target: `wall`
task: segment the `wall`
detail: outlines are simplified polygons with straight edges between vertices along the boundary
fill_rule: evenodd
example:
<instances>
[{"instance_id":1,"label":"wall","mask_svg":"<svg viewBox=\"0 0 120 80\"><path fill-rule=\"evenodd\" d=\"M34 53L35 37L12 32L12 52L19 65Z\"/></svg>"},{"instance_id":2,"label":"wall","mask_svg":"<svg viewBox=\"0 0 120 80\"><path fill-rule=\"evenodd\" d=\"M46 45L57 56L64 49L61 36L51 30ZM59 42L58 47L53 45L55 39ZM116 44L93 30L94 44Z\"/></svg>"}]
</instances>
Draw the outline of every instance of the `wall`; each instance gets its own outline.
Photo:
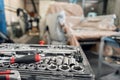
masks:
<instances>
[{"instance_id":1,"label":"wall","mask_svg":"<svg viewBox=\"0 0 120 80\"><path fill-rule=\"evenodd\" d=\"M94 13L95 11L98 15L99 14L98 11L98 0L86 0L85 2L84 9L84 13L86 17L88 13L91 12L91 8L94 8ZM82 4L81 5L82 7Z\"/></svg>"},{"instance_id":2,"label":"wall","mask_svg":"<svg viewBox=\"0 0 120 80\"><path fill-rule=\"evenodd\" d=\"M98 9L97 7L98 11L98 14L101 15L103 14L103 1L102 1L98 3Z\"/></svg>"},{"instance_id":3,"label":"wall","mask_svg":"<svg viewBox=\"0 0 120 80\"><path fill-rule=\"evenodd\" d=\"M16 9L19 8L24 8L24 0L4 0L5 6L5 10L6 20L8 25L12 22L18 21L18 19L16 13Z\"/></svg>"},{"instance_id":4,"label":"wall","mask_svg":"<svg viewBox=\"0 0 120 80\"><path fill-rule=\"evenodd\" d=\"M40 0L39 3L39 15L41 15L41 17L45 17L47 9L48 9L49 5L54 3L55 1L64 2L69 2L69 0L54 0L56 1L52 0ZM97 7L98 3L97 5L98 0L86 0L85 2L84 9L85 7L84 12L86 16L87 14L90 10L91 7L94 7L96 13L97 12L99 11L97 9L98 5ZM78 0L77 4L81 6L82 8L82 4L80 0Z\"/></svg>"},{"instance_id":5,"label":"wall","mask_svg":"<svg viewBox=\"0 0 120 80\"><path fill-rule=\"evenodd\" d=\"M32 3L31 0L26 0L25 4L25 8L28 13L31 13L35 11ZM34 0L34 1L36 8L36 9L39 14L39 0ZM31 14L31 16L32 16L32 15Z\"/></svg>"},{"instance_id":6,"label":"wall","mask_svg":"<svg viewBox=\"0 0 120 80\"><path fill-rule=\"evenodd\" d=\"M119 21L119 26L120 24L120 0L117 0L116 3L115 7L115 11L114 11L117 16L119 20L118 23Z\"/></svg>"},{"instance_id":7,"label":"wall","mask_svg":"<svg viewBox=\"0 0 120 80\"><path fill-rule=\"evenodd\" d=\"M5 34L7 33L6 28L6 22L5 17L4 4L4 0L0 0L0 32L1 32ZM1 42L1 38L0 40Z\"/></svg>"},{"instance_id":8,"label":"wall","mask_svg":"<svg viewBox=\"0 0 120 80\"><path fill-rule=\"evenodd\" d=\"M118 18L116 21L117 22L115 23L120 25L120 0L108 0L108 3L107 14L116 14Z\"/></svg>"},{"instance_id":9,"label":"wall","mask_svg":"<svg viewBox=\"0 0 120 80\"><path fill-rule=\"evenodd\" d=\"M54 3L54 1L48 0L40 0L39 3L39 15L43 18L44 18L49 7L49 5Z\"/></svg>"}]
</instances>

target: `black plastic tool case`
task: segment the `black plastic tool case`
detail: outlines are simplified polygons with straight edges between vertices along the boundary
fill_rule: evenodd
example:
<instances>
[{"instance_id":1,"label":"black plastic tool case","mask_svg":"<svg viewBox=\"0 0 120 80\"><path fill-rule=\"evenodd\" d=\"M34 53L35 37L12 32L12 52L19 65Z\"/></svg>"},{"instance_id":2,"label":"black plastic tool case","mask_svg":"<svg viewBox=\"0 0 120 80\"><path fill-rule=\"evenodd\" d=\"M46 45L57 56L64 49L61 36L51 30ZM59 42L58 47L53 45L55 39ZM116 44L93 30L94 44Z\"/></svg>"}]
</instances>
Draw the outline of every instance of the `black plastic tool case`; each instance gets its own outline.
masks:
<instances>
[{"instance_id":1,"label":"black plastic tool case","mask_svg":"<svg viewBox=\"0 0 120 80\"><path fill-rule=\"evenodd\" d=\"M18 55L18 56L22 54L22 55L25 54L23 55L28 55L29 52L29 56L31 54L35 54L37 51L41 56L42 59L42 56L46 57L46 55L46 54L51 53L48 55L47 56L51 56L50 54L54 54L52 55L53 57L55 53L55 56L63 54L61 55L65 56L71 54L75 59L78 63L80 65L82 65L84 70L80 71L72 71L70 67L69 71L62 71L57 69L57 70L40 69L34 68L35 69L30 69L26 68L24 69L20 67L20 63L17 67L12 67L11 69L10 65L9 65L5 63L5 64L6 65L2 66L1 67L2 63L1 61L0 69L9 69L18 70L20 72L22 79L23 80L94 80L95 78L95 76L85 55L81 48L82 47L75 47L64 45L45 45L41 46L36 44L28 44L30 45L26 44L27 45L23 44L1 44L0 47L0 53L1 51L6 52L10 52L7 54L14 55ZM38 63L31 63L36 65L35 66L36 68L37 64ZM27 65L29 65L28 63Z\"/></svg>"}]
</instances>

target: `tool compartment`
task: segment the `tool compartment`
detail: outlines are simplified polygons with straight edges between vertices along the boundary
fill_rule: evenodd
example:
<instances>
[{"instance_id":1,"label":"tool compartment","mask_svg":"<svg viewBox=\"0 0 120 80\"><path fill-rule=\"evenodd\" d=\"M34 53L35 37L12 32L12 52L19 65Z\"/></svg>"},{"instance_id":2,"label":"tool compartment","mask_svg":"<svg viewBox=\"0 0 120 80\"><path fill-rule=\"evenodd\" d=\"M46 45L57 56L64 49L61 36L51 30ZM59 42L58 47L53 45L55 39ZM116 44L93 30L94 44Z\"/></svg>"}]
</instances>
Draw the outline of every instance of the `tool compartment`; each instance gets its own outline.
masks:
<instances>
[{"instance_id":1,"label":"tool compartment","mask_svg":"<svg viewBox=\"0 0 120 80\"><path fill-rule=\"evenodd\" d=\"M21 76L23 80L94 80L95 78L95 76L84 53L80 47L76 47L64 45L44 45L42 46L34 44L24 45L26 44L4 44L0 45L0 53L3 54L2 57L0 65L0 69L4 70L8 69L13 70L17 70L19 71ZM32 55L36 54L39 54L41 59L39 60L41 61L34 62L28 63L30 62L22 63L10 63L9 60L13 55L17 60L17 58L25 60L25 56Z\"/></svg>"}]
</instances>

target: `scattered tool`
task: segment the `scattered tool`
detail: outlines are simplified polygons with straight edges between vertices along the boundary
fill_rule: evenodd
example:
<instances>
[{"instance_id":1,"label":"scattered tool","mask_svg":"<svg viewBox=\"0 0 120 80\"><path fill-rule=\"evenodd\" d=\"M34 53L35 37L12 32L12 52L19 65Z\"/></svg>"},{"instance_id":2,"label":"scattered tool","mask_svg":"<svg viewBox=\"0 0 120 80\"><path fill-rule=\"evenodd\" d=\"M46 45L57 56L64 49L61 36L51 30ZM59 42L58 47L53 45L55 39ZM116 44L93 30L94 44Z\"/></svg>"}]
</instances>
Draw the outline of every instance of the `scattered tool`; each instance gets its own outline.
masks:
<instances>
[{"instance_id":1,"label":"scattered tool","mask_svg":"<svg viewBox=\"0 0 120 80\"><path fill-rule=\"evenodd\" d=\"M72 67L72 71L79 72L83 72L83 70L84 70L82 66L78 65L73 65Z\"/></svg>"},{"instance_id":2,"label":"scattered tool","mask_svg":"<svg viewBox=\"0 0 120 80\"><path fill-rule=\"evenodd\" d=\"M52 71L56 71L58 69L56 65L55 64L52 64L48 65L47 69Z\"/></svg>"},{"instance_id":3,"label":"scattered tool","mask_svg":"<svg viewBox=\"0 0 120 80\"><path fill-rule=\"evenodd\" d=\"M6 70L4 71L0 71L0 75L8 74L12 74L10 70Z\"/></svg>"},{"instance_id":4,"label":"scattered tool","mask_svg":"<svg viewBox=\"0 0 120 80\"><path fill-rule=\"evenodd\" d=\"M20 73L18 71L14 70L6 70L4 71L0 71L0 80L21 80Z\"/></svg>"},{"instance_id":5,"label":"scattered tool","mask_svg":"<svg viewBox=\"0 0 120 80\"><path fill-rule=\"evenodd\" d=\"M41 60L41 56L38 54L34 54L36 55L28 55L20 58L16 58L12 57L10 61L11 64L16 63L28 63L39 62Z\"/></svg>"},{"instance_id":6,"label":"scattered tool","mask_svg":"<svg viewBox=\"0 0 120 80\"><path fill-rule=\"evenodd\" d=\"M47 65L45 64L37 64L37 69L40 70L45 70Z\"/></svg>"},{"instance_id":7,"label":"scattered tool","mask_svg":"<svg viewBox=\"0 0 120 80\"><path fill-rule=\"evenodd\" d=\"M70 59L69 57L69 63L70 67L74 65L75 65L76 61L75 58L71 57Z\"/></svg>"},{"instance_id":8,"label":"scattered tool","mask_svg":"<svg viewBox=\"0 0 120 80\"><path fill-rule=\"evenodd\" d=\"M36 64L30 63L32 64L28 64L27 68L31 70L34 70L36 66L34 65Z\"/></svg>"},{"instance_id":9,"label":"scattered tool","mask_svg":"<svg viewBox=\"0 0 120 80\"><path fill-rule=\"evenodd\" d=\"M60 65L59 68L59 70L64 71L69 71L70 69L71 68L67 65Z\"/></svg>"}]
</instances>

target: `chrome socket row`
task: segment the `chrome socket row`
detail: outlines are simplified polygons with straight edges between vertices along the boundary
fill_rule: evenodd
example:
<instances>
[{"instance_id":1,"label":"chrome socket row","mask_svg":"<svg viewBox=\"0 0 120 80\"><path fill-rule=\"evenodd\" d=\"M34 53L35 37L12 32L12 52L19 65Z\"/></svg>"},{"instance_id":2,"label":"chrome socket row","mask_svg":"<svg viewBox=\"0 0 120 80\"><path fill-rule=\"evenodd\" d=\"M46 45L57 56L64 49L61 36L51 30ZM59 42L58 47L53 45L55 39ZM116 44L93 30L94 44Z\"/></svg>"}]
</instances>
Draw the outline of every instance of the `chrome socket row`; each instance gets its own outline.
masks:
<instances>
[{"instance_id":1,"label":"chrome socket row","mask_svg":"<svg viewBox=\"0 0 120 80\"><path fill-rule=\"evenodd\" d=\"M66 57L60 56L55 57L51 56L53 57L45 57L45 58L40 61L42 62L27 64L16 64L18 63L11 64L7 64L5 63L1 66L8 68L12 68L23 69L38 70L43 70L58 71L71 71L69 72L74 71L79 71L83 72L84 70L83 65L79 63L75 60L76 59L72 57L68 57L64 56Z\"/></svg>"}]
</instances>

